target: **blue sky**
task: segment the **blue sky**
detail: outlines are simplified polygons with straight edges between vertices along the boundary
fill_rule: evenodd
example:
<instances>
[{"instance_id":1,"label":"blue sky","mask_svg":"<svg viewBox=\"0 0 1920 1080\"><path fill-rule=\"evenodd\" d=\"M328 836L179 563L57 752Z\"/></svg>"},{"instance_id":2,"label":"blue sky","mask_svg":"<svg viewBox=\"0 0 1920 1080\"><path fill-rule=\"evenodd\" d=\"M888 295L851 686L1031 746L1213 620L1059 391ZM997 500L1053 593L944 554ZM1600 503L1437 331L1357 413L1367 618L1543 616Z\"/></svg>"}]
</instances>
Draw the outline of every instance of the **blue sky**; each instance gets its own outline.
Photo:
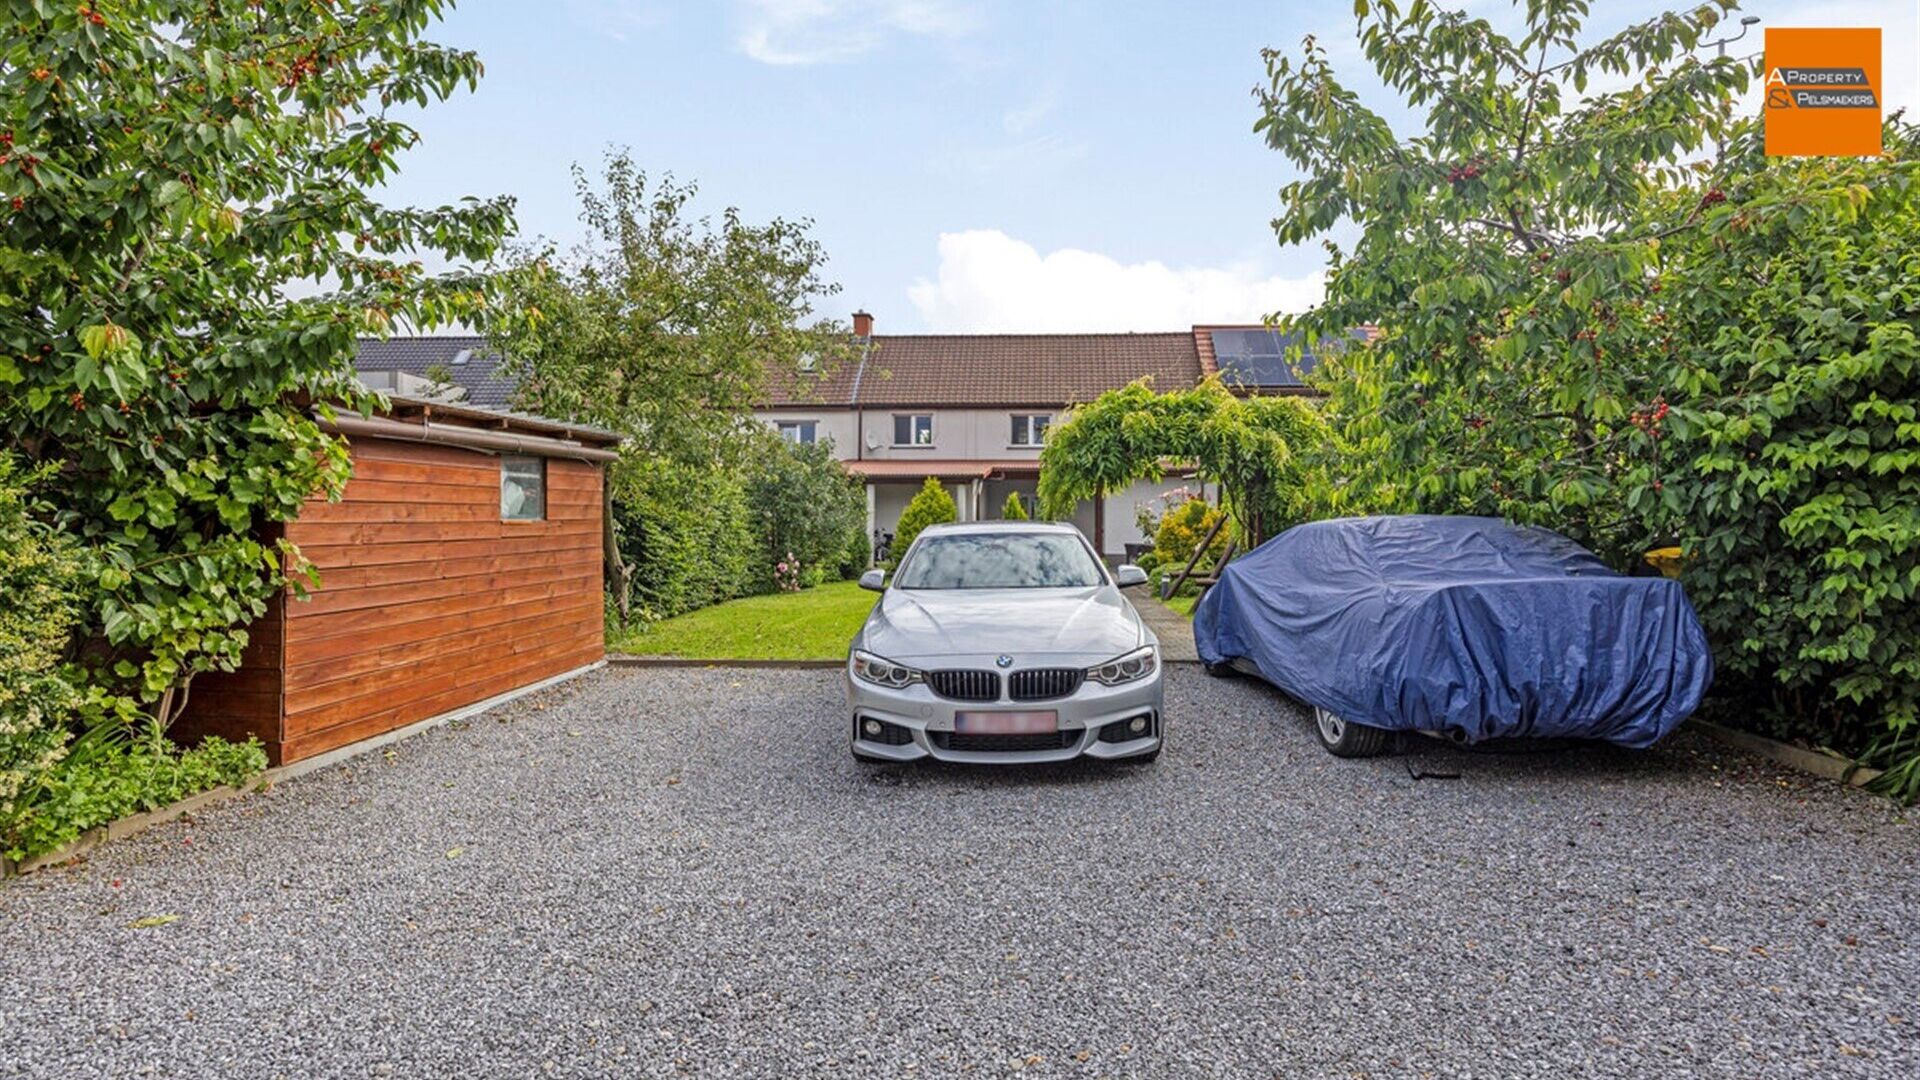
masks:
<instances>
[{"instance_id":1,"label":"blue sky","mask_svg":"<svg viewBox=\"0 0 1920 1080\"><path fill-rule=\"evenodd\" d=\"M568 242L579 236L569 164L597 162L608 144L626 145L645 168L699 181L705 211L736 205L751 219L810 216L831 258L826 272L844 288L824 309L839 318L862 306L875 313L880 332L1171 329L1197 321L1247 320L1312 303L1324 254L1316 246L1282 251L1268 228L1287 169L1251 132L1262 45L1295 51L1304 34L1318 34L1354 85L1371 86L1353 44L1349 0L1314 3L1118 3L975 0L541 0L465 0L430 37L479 51L488 71L479 88L418 118L425 142L410 153L387 198L421 205L498 192L516 195L522 232ZM1918 0L1747 3L1766 25L1882 25L1890 104L1913 102ZM1592 26L1609 31L1669 4L1598 0ZM1502 0L1465 0L1498 23L1515 18Z\"/></svg>"}]
</instances>

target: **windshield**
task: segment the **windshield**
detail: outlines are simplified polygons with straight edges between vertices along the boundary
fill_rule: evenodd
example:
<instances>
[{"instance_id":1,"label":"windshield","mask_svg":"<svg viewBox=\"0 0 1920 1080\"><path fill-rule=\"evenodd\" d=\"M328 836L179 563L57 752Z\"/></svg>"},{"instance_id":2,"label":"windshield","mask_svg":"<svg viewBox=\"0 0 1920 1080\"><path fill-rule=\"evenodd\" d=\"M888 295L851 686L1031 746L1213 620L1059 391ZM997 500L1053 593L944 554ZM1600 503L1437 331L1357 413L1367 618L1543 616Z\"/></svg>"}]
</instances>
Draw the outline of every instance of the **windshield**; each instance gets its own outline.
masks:
<instances>
[{"instance_id":1,"label":"windshield","mask_svg":"<svg viewBox=\"0 0 1920 1080\"><path fill-rule=\"evenodd\" d=\"M905 589L1077 588L1104 585L1104 576L1084 543L1075 535L1060 533L983 533L924 537L896 576L894 586Z\"/></svg>"}]
</instances>

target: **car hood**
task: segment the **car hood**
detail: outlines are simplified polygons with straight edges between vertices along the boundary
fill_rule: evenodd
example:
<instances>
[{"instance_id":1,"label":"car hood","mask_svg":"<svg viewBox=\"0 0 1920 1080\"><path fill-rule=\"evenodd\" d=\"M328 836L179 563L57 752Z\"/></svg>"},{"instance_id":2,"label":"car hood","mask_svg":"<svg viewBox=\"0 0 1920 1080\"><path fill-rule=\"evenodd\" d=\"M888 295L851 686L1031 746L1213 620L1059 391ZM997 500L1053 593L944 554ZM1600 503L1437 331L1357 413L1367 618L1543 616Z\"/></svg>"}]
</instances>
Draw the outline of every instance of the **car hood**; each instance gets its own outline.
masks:
<instances>
[{"instance_id":1,"label":"car hood","mask_svg":"<svg viewBox=\"0 0 1920 1080\"><path fill-rule=\"evenodd\" d=\"M1113 586L1078 589L886 590L863 628L858 645L881 656L907 663L948 657L1007 654L1021 660L1038 654L1095 663L1131 650L1147 640L1135 611Z\"/></svg>"}]
</instances>

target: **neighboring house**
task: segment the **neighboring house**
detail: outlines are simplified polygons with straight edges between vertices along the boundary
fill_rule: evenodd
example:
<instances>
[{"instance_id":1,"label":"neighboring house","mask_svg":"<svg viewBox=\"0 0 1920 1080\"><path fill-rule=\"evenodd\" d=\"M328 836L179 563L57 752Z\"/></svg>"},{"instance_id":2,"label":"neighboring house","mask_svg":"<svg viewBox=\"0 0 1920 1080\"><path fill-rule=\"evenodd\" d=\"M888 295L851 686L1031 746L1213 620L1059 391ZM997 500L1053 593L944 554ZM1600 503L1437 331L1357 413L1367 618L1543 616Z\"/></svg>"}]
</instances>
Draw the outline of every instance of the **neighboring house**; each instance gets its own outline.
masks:
<instances>
[{"instance_id":1,"label":"neighboring house","mask_svg":"<svg viewBox=\"0 0 1920 1080\"><path fill-rule=\"evenodd\" d=\"M848 471L866 483L870 531L882 539L890 535L905 505L929 476L950 487L961 520L999 518L1009 493L1018 494L1032 511L1046 430L1072 406L1147 376L1160 391L1186 388L1215 373L1239 393L1308 393L1302 378L1315 367L1316 359L1284 360L1285 338L1262 327L1197 327L1165 333L874 335L872 316L861 312L854 319L858 355L831 371L781 370L770 373L768 401L757 414L791 440L809 442L830 439ZM1136 526L1138 507L1166 510L1166 496L1192 484L1186 476L1171 474L1159 483L1140 482L1079 507L1073 520L1109 558L1123 555L1128 545L1149 542Z\"/></svg>"},{"instance_id":2,"label":"neighboring house","mask_svg":"<svg viewBox=\"0 0 1920 1080\"><path fill-rule=\"evenodd\" d=\"M479 408L498 410L510 407L516 383L505 375L502 358L490 349L484 337L473 335L361 339L356 364L361 381L369 387L391 394L456 402Z\"/></svg>"},{"instance_id":3,"label":"neighboring house","mask_svg":"<svg viewBox=\"0 0 1920 1080\"><path fill-rule=\"evenodd\" d=\"M769 372L767 400L756 415L797 443L831 440L846 469L866 485L870 533L878 543L890 537L905 505L930 476L950 488L961 520L999 518L1009 494L1017 494L1034 514L1040 454L1048 428L1072 406L1147 376L1160 391L1188 388L1213 375L1239 394L1306 394L1317 356L1286 357L1291 338L1259 325L1196 326L1177 331L1146 333L874 335L871 314L854 316L855 357L828 370L782 367ZM357 364L362 381L379 390L497 410L507 408L515 387L481 336L363 339ZM1073 520L1109 558L1123 556L1128 545L1150 542L1137 528L1138 508L1147 504L1156 514L1192 482L1190 474L1170 473L1161 483L1140 482L1079 507Z\"/></svg>"}]
</instances>

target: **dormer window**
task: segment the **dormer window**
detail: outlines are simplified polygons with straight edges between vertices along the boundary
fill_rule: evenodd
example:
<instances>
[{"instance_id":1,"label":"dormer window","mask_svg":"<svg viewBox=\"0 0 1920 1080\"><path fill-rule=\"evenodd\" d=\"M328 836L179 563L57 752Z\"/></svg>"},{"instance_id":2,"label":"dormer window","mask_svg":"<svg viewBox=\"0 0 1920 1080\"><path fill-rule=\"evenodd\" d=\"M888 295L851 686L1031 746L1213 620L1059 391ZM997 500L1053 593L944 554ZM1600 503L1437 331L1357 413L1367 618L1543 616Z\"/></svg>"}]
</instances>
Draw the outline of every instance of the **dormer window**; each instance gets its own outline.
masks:
<instances>
[{"instance_id":1,"label":"dormer window","mask_svg":"<svg viewBox=\"0 0 1920 1080\"><path fill-rule=\"evenodd\" d=\"M1051 414L1016 414L1011 417L1011 432L1010 445L1017 447L1038 447L1044 445L1046 433L1051 423Z\"/></svg>"},{"instance_id":2,"label":"dormer window","mask_svg":"<svg viewBox=\"0 0 1920 1080\"><path fill-rule=\"evenodd\" d=\"M816 373L818 366L818 357L812 353L801 353L796 361L797 370L803 374L811 374Z\"/></svg>"}]
</instances>

